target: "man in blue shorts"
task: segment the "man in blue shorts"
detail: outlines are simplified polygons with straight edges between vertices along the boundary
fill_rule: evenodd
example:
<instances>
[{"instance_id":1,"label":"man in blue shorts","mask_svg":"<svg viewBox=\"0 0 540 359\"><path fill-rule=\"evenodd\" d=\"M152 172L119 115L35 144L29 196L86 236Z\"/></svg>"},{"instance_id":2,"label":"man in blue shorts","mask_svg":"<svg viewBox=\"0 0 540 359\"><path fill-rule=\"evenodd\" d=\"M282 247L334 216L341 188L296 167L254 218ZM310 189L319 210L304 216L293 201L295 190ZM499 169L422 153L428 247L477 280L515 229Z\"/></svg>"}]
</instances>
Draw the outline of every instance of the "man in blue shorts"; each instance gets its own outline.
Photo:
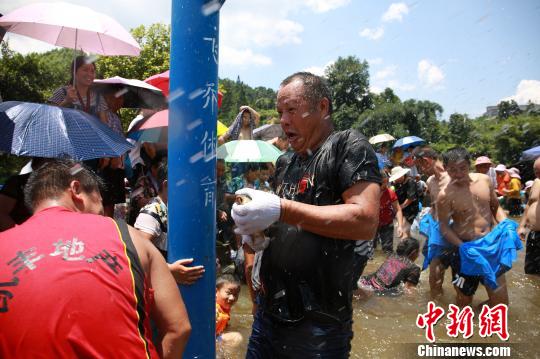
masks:
<instances>
[{"instance_id":1,"label":"man in blue shorts","mask_svg":"<svg viewBox=\"0 0 540 359\"><path fill-rule=\"evenodd\" d=\"M478 173L469 173L470 157L465 148L455 147L443 155L443 162L450 179L448 185L439 192L437 207L441 231L445 239L458 248L458 255L452 264L453 278L453 283L457 293L457 305L463 307L472 303L473 296L480 282L485 285L489 298L489 305L508 304L508 295L504 273L511 268L512 264L517 258L516 251L522 248L517 232L517 223L507 219L503 211L499 211L499 204L490 178L486 175Z\"/></svg>"},{"instance_id":2,"label":"man in blue shorts","mask_svg":"<svg viewBox=\"0 0 540 359\"><path fill-rule=\"evenodd\" d=\"M427 183L427 190L430 196L431 208L430 212L422 217L420 221L420 232L427 237L423 250L424 258L423 271L429 266L429 278L431 297L436 298L443 294L443 285L445 270L449 267L456 248L445 241L440 232L437 213L437 198L441 190L445 188L450 181L449 177L445 170L439 153L428 146L422 146L416 148L413 154L416 166L422 174L429 176Z\"/></svg>"}]
</instances>

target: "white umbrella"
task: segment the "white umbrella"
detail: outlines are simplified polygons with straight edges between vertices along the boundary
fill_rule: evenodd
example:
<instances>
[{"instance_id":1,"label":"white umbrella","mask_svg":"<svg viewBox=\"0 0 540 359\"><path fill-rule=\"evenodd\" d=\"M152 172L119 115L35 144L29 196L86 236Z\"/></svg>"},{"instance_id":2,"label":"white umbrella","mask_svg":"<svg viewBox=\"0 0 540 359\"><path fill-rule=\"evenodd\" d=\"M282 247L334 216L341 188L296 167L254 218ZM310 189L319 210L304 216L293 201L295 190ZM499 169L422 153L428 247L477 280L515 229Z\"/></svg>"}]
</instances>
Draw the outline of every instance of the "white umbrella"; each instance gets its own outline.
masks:
<instances>
[{"instance_id":1,"label":"white umbrella","mask_svg":"<svg viewBox=\"0 0 540 359\"><path fill-rule=\"evenodd\" d=\"M101 90L111 89L114 90L117 97L123 96L124 99L123 108L133 108L160 109L166 107L167 103L165 97L160 89L140 80L134 79L127 79L117 76L115 76L107 79L94 80L93 85L96 89Z\"/></svg>"},{"instance_id":2,"label":"white umbrella","mask_svg":"<svg viewBox=\"0 0 540 359\"><path fill-rule=\"evenodd\" d=\"M381 134L374 136L369 139L369 143L373 145L379 143L387 142L395 140L395 138L389 134Z\"/></svg>"}]
</instances>

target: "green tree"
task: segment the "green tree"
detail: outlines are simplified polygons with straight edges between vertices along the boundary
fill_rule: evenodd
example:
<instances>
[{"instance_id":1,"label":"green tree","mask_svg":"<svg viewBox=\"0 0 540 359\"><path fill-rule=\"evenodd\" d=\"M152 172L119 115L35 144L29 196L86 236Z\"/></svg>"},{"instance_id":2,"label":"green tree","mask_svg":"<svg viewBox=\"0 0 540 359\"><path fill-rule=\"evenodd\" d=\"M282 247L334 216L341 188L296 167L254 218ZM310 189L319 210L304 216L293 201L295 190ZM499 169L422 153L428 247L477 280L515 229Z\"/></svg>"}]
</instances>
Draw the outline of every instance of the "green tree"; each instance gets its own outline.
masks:
<instances>
[{"instance_id":1,"label":"green tree","mask_svg":"<svg viewBox=\"0 0 540 359\"><path fill-rule=\"evenodd\" d=\"M401 121L407 130L409 135L413 135L418 136L430 143L435 143L440 141L440 122L438 119L442 114L443 110L442 106L434 102L428 101L419 101L411 99L403 102L403 109L404 115Z\"/></svg>"},{"instance_id":2,"label":"green tree","mask_svg":"<svg viewBox=\"0 0 540 359\"><path fill-rule=\"evenodd\" d=\"M357 121L360 114L372 106L372 97L369 91L369 66L366 60L362 62L357 58L353 56L349 56L345 58L339 57L335 63L331 65L325 70L325 74L332 92L334 112L333 118L335 126L339 130L348 129Z\"/></svg>"},{"instance_id":3,"label":"green tree","mask_svg":"<svg viewBox=\"0 0 540 359\"><path fill-rule=\"evenodd\" d=\"M373 103L375 107L388 103L393 104L398 103L402 102L401 101L391 88L385 88L385 90L379 94L372 94L373 99Z\"/></svg>"},{"instance_id":4,"label":"green tree","mask_svg":"<svg viewBox=\"0 0 540 359\"><path fill-rule=\"evenodd\" d=\"M115 76L143 80L148 77L165 71L169 69L170 51L170 25L157 23L146 27L142 25L131 30L131 34L139 44L141 48L140 56L135 57L127 56L114 56L100 57L96 64L99 72L103 78Z\"/></svg>"},{"instance_id":5,"label":"green tree","mask_svg":"<svg viewBox=\"0 0 540 359\"><path fill-rule=\"evenodd\" d=\"M511 101L501 101L498 105L498 113L497 117L502 120L505 120L512 116L520 115L521 111L518 104L513 100L509 100Z\"/></svg>"},{"instance_id":6,"label":"green tree","mask_svg":"<svg viewBox=\"0 0 540 359\"><path fill-rule=\"evenodd\" d=\"M495 155L498 160L504 163L514 163L518 161L523 151L527 149L540 144L540 116L534 115L519 115L508 118L506 122L498 127L493 137Z\"/></svg>"},{"instance_id":7,"label":"green tree","mask_svg":"<svg viewBox=\"0 0 540 359\"><path fill-rule=\"evenodd\" d=\"M471 120L465 115L457 113L453 113L450 117L448 123L448 141L454 144L463 146L467 146L473 142L474 138L474 127Z\"/></svg>"}]
</instances>

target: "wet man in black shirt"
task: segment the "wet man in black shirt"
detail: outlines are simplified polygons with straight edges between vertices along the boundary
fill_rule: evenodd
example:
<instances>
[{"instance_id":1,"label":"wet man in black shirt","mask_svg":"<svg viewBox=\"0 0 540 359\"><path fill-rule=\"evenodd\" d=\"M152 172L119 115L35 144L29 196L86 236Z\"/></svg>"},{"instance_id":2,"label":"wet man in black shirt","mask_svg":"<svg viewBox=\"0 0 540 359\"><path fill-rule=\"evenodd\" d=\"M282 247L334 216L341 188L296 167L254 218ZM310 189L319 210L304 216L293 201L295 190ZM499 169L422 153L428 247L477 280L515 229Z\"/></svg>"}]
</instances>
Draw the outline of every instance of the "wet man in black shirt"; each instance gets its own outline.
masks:
<instances>
[{"instance_id":1,"label":"wet man in black shirt","mask_svg":"<svg viewBox=\"0 0 540 359\"><path fill-rule=\"evenodd\" d=\"M356 240L371 240L376 233L379 213L379 185L381 181L375 153L365 137L352 129L335 133L331 119L332 109L330 90L323 79L310 73L301 72L291 75L282 82L277 97L277 106L282 126L295 152L276 168L276 195L246 188L236 193L251 196L251 202L233 205L232 215L237 225L237 233L250 234L267 229L266 233L271 239L269 246L264 250L260 272L262 288L259 294L259 306L254 321L247 353L247 358L293 357L297 358L318 357L347 358L351 349L352 329L352 306L354 245Z\"/></svg>"},{"instance_id":2,"label":"wet man in black shirt","mask_svg":"<svg viewBox=\"0 0 540 359\"><path fill-rule=\"evenodd\" d=\"M413 222L419 211L419 193L416 181L409 176L410 169L397 166L392 169L390 179L395 185L395 191L399 201L400 206L402 209L404 220L404 231L406 237L410 237L410 230Z\"/></svg>"}]
</instances>

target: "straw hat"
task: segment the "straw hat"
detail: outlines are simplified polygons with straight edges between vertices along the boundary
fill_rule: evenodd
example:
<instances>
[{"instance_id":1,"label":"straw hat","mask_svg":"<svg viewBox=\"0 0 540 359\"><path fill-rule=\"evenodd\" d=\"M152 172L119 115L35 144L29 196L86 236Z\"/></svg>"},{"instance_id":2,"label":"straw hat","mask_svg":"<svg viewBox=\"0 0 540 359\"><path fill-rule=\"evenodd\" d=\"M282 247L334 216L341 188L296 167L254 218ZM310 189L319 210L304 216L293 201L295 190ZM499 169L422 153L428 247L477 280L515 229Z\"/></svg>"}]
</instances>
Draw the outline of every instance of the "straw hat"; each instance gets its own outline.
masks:
<instances>
[{"instance_id":1,"label":"straw hat","mask_svg":"<svg viewBox=\"0 0 540 359\"><path fill-rule=\"evenodd\" d=\"M506 172L506 166L503 164L499 164L495 167L495 171L498 172Z\"/></svg>"},{"instance_id":2,"label":"straw hat","mask_svg":"<svg viewBox=\"0 0 540 359\"><path fill-rule=\"evenodd\" d=\"M410 169L401 167L402 166L397 166L393 168L392 169L390 175L389 181L392 182L404 176L410 172Z\"/></svg>"},{"instance_id":3,"label":"straw hat","mask_svg":"<svg viewBox=\"0 0 540 359\"><path fill-rule=\"evenodd\" d=\"M486 156L481 156L477 158L475 162L475 167L476 165L487 164L492 164L491 160Z\"/></svg>"}]
</instances>

